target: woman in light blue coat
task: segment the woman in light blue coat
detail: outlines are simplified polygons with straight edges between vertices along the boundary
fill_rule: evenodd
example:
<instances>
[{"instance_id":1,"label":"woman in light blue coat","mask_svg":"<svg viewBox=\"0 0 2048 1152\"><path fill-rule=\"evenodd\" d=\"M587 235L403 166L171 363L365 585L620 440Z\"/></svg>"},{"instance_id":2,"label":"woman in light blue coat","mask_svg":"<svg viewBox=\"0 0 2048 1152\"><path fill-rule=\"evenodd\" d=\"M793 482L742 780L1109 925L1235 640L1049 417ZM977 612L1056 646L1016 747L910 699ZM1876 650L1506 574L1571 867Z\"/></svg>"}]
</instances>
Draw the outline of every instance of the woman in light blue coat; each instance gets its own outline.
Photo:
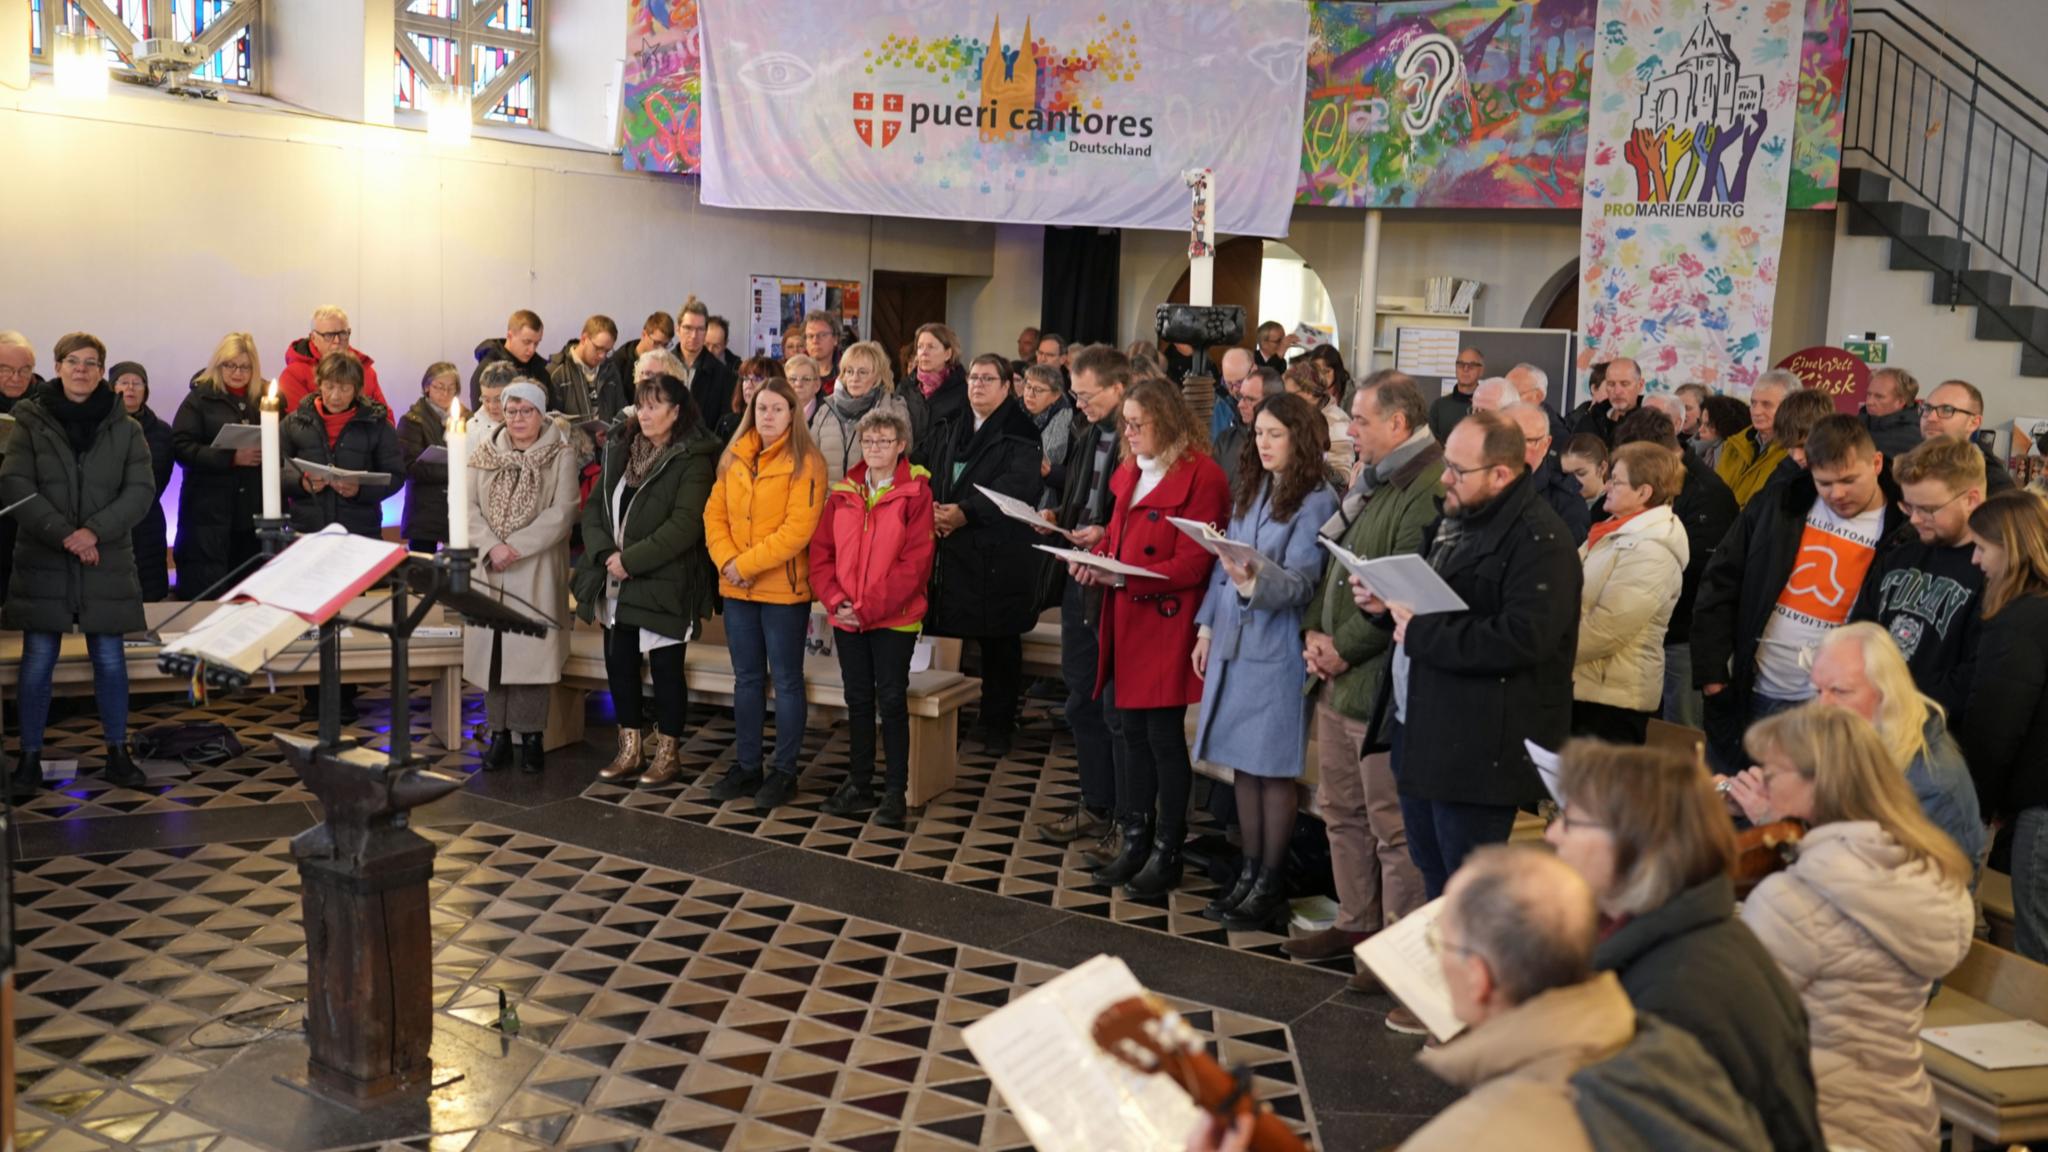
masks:
<instances>
[{"instance_id":1,"label":"woman in light blue coat","mask_svg":"<svg viewBox=\"0 0 2048 1152\"><path fill-rule=\"evenodd\" d=\"M1192 657L1204 683L1194 757L1233 769L1244 862L1235 883L1203 910L1234 931L1265 927L1287 907L1282 866L1298 803L1297 788L1307 742L1306 677L1301 638L1304 615L1323 572L1326 557L1317 544L1317 532L1336 510L1336 495L1323 459L1329 448L1328 423L1308 401L1282 393L1263 400L1253 412L1252 432L1235 475L1229 539L1256 549L1260 558L1244 566L1223 555L1197 615L1198 639Z\"/></svg>"}]
</instances>

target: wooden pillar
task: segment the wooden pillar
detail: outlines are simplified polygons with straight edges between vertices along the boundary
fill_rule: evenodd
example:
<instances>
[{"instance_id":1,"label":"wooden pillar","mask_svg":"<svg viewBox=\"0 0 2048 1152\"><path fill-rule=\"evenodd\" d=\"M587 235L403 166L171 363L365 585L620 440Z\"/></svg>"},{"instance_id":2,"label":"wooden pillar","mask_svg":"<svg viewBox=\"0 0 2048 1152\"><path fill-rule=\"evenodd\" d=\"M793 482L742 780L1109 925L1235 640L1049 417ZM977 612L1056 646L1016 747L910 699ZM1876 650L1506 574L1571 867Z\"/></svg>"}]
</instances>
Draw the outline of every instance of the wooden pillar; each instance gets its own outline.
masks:
<instances>
[{"instance_id":1,"label":"wooden pillar","mask_svg":"<svg viewBox=\"0 0 2048 1152\"><path fill-rule=\"evenodd\" d=\"M383 829L373 838L369 853L354 867L332 858L300 858L308 975L307 1039L310 1051L308 1078L315 1086L361 1101L426 1085L432 1073L430 1050L433 1033L430 913L428 890L435 852L431 842L409 830Z\"/></svg>"}]
</instances>

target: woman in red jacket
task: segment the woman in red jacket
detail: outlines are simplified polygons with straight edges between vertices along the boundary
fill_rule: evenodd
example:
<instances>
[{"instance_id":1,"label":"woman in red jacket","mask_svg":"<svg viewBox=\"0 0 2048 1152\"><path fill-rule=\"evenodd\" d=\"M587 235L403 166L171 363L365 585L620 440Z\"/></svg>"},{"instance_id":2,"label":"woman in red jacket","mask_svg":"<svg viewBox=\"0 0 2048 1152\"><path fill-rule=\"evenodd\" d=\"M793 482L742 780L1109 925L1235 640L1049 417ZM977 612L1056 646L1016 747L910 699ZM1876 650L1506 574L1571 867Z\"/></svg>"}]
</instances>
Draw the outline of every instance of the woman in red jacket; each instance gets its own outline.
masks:
<instances>
[{"instance_id":1,"label":"woman in red jacket","mask_svg":"<svg viewBox=\"0 0 2048 1152\"><path fill-rule=\"evenodd\" d=\"M895 829L905 825L909 743L907 694L910 665L924 614L934 555L934 502L925 471L906 462L912 446L910 418L902 403L886 399L869 410L854 427L863 458L830 491L819 526L810 543L811 584L832 622L849 720L848 778L822 808L827 814L844 817L875 809L875 822ZM871 784L875 757L876 711L880 711L886 766L883 794L878 808Z\"/></svg>"},{"instance_id":2,"label":"woman in red jacket","mask_svg":"<svg viewBox=\"0 0 2048 1152\"><path fill-rule=\"evenodd\" d=\"M1168 521L1170 516L1210 524L1228 523L1230 499L1226 474L1204 451L1202 433L1176 389L1162 381L1144 380L1133 386L1124 401L1121 424L1130 455L1111 478L1114 511L1097 553L1160 574L1156 577L1118 577L1078 564L1070 565L1071 576L1082 584L1108 584L1101 611L1097 694L1113 704L1121 718L1124 755L1118 767L1117 800L1122 837L1121 854L1092 873L1099 884L1126 884L1126 894L1140 898L1161 896L1179 884L1192 773L1185 731L1186 708L1201 701L1203 686L1191 660L1197 632L1196 618L1215 558Z\"/></svg>"}]
</instances>

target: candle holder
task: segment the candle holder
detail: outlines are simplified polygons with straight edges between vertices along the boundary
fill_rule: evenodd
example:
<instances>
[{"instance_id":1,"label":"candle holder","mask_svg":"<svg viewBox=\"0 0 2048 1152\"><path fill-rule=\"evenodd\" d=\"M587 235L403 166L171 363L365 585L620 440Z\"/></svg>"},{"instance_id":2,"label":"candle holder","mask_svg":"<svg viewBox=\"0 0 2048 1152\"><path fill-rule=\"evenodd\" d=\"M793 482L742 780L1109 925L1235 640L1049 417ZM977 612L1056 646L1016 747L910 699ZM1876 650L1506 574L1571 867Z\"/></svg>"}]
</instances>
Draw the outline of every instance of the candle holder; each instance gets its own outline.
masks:
<instances>
[{"instance_id":1,"label":"candle holder","mask_svg":"<svg viewBox=\"0 0 2048 1152\"><path fill-rule=\"evenodd\" d=\"M466 595L470 590L470 577L478 557L478 550L471 548L456 549L445 547L435 555L433 563L442 573L447 591L457 595Z\"/></svg>"},{"instance_id":2,"label":"candle holder","mask_svg":"<svg viewBox=\"0 0 2048 1152\"><path fill-rule=\"evenodd\" d=\"M256 534L265 557L274 557L291 543L293 533L288 519L281 517L275 519L257 516L254 520Z\"/></svg>"}]
</instances>

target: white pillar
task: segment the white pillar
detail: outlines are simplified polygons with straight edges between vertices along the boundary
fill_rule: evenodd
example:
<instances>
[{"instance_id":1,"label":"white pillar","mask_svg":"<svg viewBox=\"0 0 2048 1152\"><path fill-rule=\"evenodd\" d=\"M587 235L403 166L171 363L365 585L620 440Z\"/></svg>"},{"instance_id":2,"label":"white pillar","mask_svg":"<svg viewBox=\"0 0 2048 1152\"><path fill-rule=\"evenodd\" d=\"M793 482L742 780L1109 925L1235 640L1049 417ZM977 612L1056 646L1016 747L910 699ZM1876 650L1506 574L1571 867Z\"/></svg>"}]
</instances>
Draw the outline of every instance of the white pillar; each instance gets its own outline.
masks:
<instances>
[{"instance_id":1,"label":"white pillar","mask_svg":"<svg viewBox=\"0 0 2048 1152\"><path fill-rule=\"evenodd\" d=\"M1373 359L1376 340L1376 306L1382 220L1382 210L1372 209L1365 214L1358 287L1357 324L1348 363L1355 378L1362 378L1378 368Z\"/></svg>"}]
</instances>

